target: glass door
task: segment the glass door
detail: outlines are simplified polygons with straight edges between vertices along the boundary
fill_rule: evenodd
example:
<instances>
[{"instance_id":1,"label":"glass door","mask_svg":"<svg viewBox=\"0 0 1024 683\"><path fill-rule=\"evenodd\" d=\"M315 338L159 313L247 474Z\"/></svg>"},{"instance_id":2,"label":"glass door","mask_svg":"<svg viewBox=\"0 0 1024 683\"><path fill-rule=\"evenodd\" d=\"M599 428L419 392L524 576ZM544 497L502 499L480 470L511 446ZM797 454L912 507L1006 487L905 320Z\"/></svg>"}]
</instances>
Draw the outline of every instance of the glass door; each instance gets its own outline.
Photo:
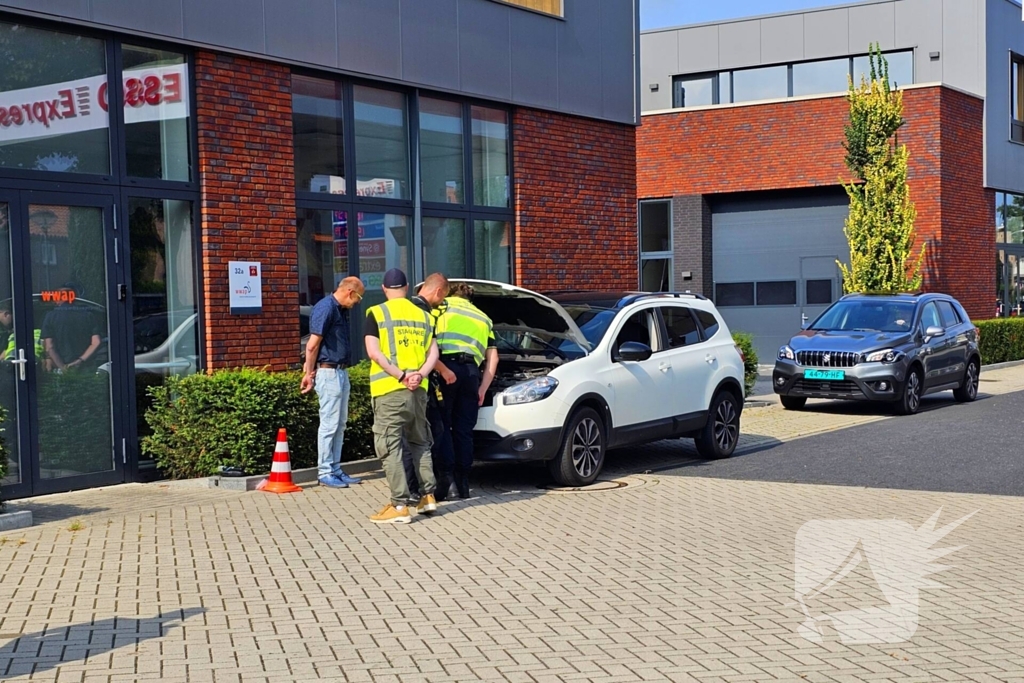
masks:
<instances>
[{"instance_id":1,"label":"glass door","mask_svg":"<svg viewBox=\"0 0 1024 683\"><path fill-rule=\"evenodd\" d=\"M0 403L8 414L3 424L11 472L6 483L16 490L13 495L33 495L123 481L123 457L117 446L121 417L118 413L124 372L123 345L111 342L121 337L119 317L125 290L116 284L117 245L113 222L113 199L101 196L21 192L18 201L5 203L6 230L0 221L0 248L8 252L0 257L0 287L8 287L9 311L0 310L0 334L8 334L0 383Z\"/></svg>"}]
</instances>

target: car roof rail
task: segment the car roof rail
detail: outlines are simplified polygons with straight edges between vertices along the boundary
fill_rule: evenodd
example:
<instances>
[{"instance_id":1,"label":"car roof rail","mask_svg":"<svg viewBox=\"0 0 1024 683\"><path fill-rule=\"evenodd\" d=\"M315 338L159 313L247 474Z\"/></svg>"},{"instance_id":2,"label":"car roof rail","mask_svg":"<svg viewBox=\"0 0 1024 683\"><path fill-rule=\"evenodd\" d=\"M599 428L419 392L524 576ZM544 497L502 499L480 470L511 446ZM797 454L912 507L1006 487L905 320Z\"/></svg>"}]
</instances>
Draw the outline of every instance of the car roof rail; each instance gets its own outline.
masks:
<instances>
[{"instance_id":1,"label":"car roof rail","mask_svg":"<svg viewBox=\"0 0 1024 683\"><path fill-rule=\"evenodd\" d=\"M625 306L645 299L656 298L689 298L708 301L708 298L701 294L687 291L685 292L654 292L640 293L624 297L619 306Z\"/></svg>"}]
</instances>

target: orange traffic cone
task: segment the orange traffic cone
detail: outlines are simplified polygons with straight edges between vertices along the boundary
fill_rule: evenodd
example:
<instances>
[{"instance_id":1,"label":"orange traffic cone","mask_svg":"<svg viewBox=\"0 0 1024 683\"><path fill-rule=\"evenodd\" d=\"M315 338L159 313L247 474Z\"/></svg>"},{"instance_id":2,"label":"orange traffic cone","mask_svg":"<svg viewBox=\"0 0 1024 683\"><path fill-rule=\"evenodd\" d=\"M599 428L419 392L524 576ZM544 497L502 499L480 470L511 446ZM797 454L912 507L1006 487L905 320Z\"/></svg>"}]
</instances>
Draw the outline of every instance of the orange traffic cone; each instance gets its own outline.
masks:
<instances>
[{"instance_id":1,"label":"orange traffic cone","mask_svg":"<svg viewBox=\"0 0 1024 683\"><path fill-rule=\"evenodd\" d=\"M265 485L259 489L271 493L286 493L301 492L301 488L295 485L292 480L289 451L285 428L280 428L278 434L271 471Z\"/></svg>"}]
</instances>

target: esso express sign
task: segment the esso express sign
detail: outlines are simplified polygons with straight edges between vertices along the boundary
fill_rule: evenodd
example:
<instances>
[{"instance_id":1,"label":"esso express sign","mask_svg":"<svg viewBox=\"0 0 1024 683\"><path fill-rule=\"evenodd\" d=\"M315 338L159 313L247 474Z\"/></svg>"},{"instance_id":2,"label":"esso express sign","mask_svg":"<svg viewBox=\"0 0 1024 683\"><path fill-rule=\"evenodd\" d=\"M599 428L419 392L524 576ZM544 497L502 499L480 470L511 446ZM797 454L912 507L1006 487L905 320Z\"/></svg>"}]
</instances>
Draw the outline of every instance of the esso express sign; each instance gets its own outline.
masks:
<instances>
[{"instance_id":1,"label":"esso express sign","mask_svg":"<svg viewBox=\"0 0 1024 683\"><path fill-rule=\"evenodd\" d=\"M0 145L31 139L56 136L109 127L109 90L107 76L96 76L79 80L0 93ZM123 103L125 124L183 118L189 116L187 73L187 66L183 64L150 69L124 71Z\"/></svg>"}]
</instances>

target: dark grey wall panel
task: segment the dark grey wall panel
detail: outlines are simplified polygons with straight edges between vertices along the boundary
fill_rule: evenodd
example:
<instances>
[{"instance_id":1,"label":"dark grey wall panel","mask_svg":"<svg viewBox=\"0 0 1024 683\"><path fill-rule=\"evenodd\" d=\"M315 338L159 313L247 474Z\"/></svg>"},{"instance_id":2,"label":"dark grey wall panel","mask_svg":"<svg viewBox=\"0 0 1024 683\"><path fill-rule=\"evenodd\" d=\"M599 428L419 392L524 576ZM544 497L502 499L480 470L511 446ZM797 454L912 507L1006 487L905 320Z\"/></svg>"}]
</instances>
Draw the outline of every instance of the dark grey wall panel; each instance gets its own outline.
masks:
<instances>
[{"instance_id":1,"label":"dark grey wall panel","mask_svg":"<svg viewBox=\"0 0 1024 683\"><path fill-rule=\"evenodd\" d=\"M421 0L401 0L401 7L403 80L449 89L459 89L459 57L458 0L432 0L428 3Z\"/></svg>"},{"instance_id":2,"label":"dark grey wall panel","mask_svg":"<svg viewBox=\"0 0 1024 683\"><path fill-rule=\"evenodd\" d=\"M209 0L184 0L184 34L188 39L202 43L222 46L233 49L261 53L265 51L265 26L262 0L218 0L214 3ZM135 3L127 3L126 12L132 7Z\"/></svg>"},{"instance_id":3,"label":"dark grey wall panel","mask_svg":"<svg viewBox=\"0 0 1024 683\"><path fill-rule=\"evenodd\" d=\"M567 20L557 27L559 59L559 110L571 113L585 114L603 110L602 69L601 61L593 49L599 42L594 38L602 33L602 18L600 12L594 11L588 4L594 0L565 0Z\"/></svg>"},{"instance_id":4,"label":"dark grey wall panel","mask_svg":"<svg viewBox=\"0 0 1024 683\"><path fill-rule=\"evenodd\" d=\"M0 8L6 7L27 10L56 16L82 20L90 20L89 0L1 0Z\"/></svg>"},{"instance_id":5,"label":"dark grey wall panel","mask_svg":"<svg viewBox=\"0 0 1024 683\"><path fill-rule=\"evenodd\" d=\"M629 118L636 105L634 98L623 98L619 84L633 80L634 76L634 43L616 39L624 27L634 24L634 12L633 7L617 0L601 0L602 28L600 44L601 50L603 110L605 117L619 120Z\"/></svg>"},{"instance_id":6,"label":"dark grey wall panel","mask_svg":"<svg viewBox=\"0 0 1024 683\"><path fill-rule=\"evenodd\" d=\"M338 64L342 69L373 74L389 78L400 79L402 75L402 44L399 0L337 0L338 42L339 47Z\"/></svg>"},{"instance_id":7,"label":"dark grey wall panel","mask_svg":"<svg viewBox=\"0 0 1024 683\"><path fill-rule=\"evenodd\" d=\"M304 11L295 12L295 0L264 0L267 31L266 42L267 53L276 56L286 56L306 62L336 67L338 59L335 0L302 0Z\"/></svg>"},{"instance_id":8,"label":"dark grey wall panel","mask_svg":"<svg viewBox=\"0 0 1024 683\"><path fill-rule=\"evenodd\" d=\"M552 17L489 0L0 0L0 8L24 14L188 44L203 49L231 51L314 68L320 68L532 107L633 124L637 123L637 0L565 0L565 18Z\"/></svg>"},{"instance_id":9,"label":"dark grey wall panel","mask_svg":"<svg viewBox=\"0 0 1024 683\"><path fill-rule=\"evenodd\" d=\"M517 11L511 15L512 91L512 100L517 101L530 101L547 108L557 108L559 104L556 32L556 25L549 18L532 13Z\"/></svg>"},{"instance_id":10,"label":"dark grey wall panel","mask_svg":"<svg viewBox=\"0 0 1024 683\"><path fill-rule=\"evenodd\" d=\"M459 5L460 62L461 88L467 92L508 101L512 99L510 15L514 10L496 3L467 2Z\"/></svg>"},{"instance_id":11,"label":"dark grey wall panel","mask_svg":"<svg viewBox=\"0 0 1024 683\"><path fill-rule=\"evenodd\" d=\"M183 8L181 0L163 0L159 2L130 2L130 0L91 0L92 15L93 20L106 24L122 24L126 27L134 30L179 37L183 37Z\"/></svg>"}]
</instances>

